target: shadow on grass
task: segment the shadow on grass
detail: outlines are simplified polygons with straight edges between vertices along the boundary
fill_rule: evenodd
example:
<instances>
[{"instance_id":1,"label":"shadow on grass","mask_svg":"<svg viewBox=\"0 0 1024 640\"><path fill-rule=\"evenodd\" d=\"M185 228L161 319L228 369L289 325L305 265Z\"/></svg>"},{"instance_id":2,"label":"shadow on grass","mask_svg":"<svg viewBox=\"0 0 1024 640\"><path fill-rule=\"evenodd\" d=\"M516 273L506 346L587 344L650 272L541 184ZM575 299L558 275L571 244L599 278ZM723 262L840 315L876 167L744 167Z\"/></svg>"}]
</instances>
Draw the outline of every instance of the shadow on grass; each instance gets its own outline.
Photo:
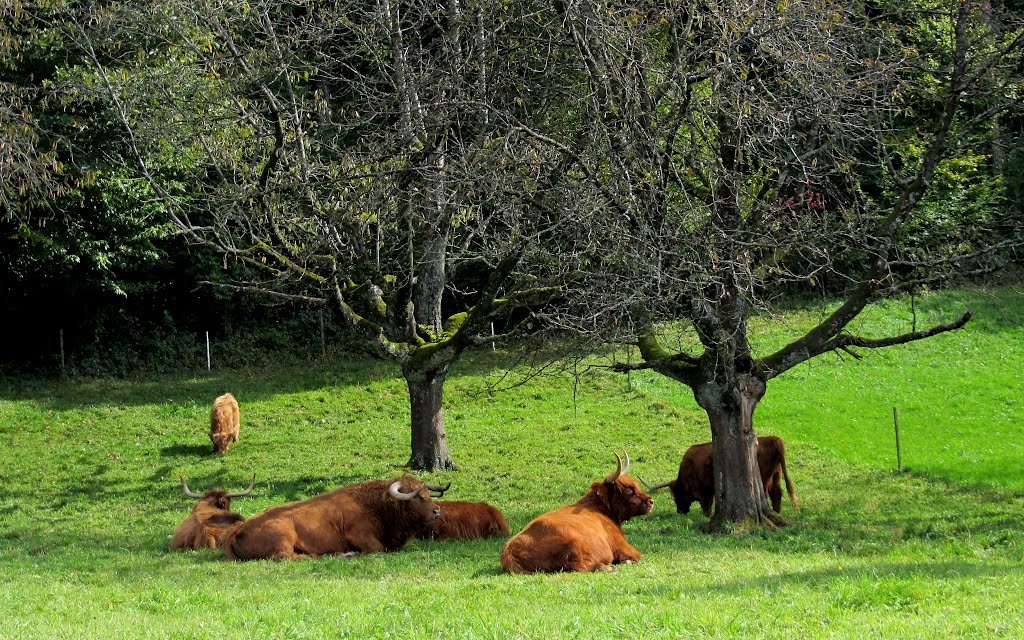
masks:
<instances>
[{"instance_id":1,"label":"shadow on grass","mask_svg":"<svg viewBox=\"0 0 1024 640\"><path fill-rule=\"evenodd\" d=\"M216 455L213 451L211 445L193 445L180 444L164 447L159 450L162 457L195 457L202 456L213 457Z\"/></svg>"},{"instance_id":2,"label":"shadow on grass","mask_svg":"<svg viewBox=\"0 0 1024 640\"><path fill-rule=\"evenodd\" d=\"M1019 568L1009 564L998 564L961 560L938 560L931 562L918 562L898 563L888 562L860 564L847 568L827 568L778 573L770 576L760 575L754 577L707 583L708 590L728 592L732 594L764 589L766 582L812 588L823 583L830 585L845 581L857 581L868 578L876 588L880 576L886 579L902 579L926 577L930 579L950 579L968 582L975 578L994 578L1019 575ZM651 588L638 590L655 595L665 587L654 584Z\"/></svg>"},{"instance_id":3,"label":"shadow on grass","mask_svg":"<svg viewBox=\"0 0 1024 640\"><path fill-rule=\"evenodd\" d=\"M148 378L130 379L73 379L65 381L34 379L6 383L0 386L0 400L15 401L35 400L45 409L63 411L99 406L123 407L159 404L185 405L192 404L206 405L219 395L229 391L235 395L241 404L266 400L277 395L322 390L328 391L339 387L372 385L387 381L397 381L405 387L398 364L387 361L364 358L325 364L312 364L308 367L286 367L254 371L248 370L170 374L156 374ZM448 378L449 383L463 376L485 376L501 368L509 356L502 353L481 352L464 356L457 362Z\"/></svg>"}]
</instances>

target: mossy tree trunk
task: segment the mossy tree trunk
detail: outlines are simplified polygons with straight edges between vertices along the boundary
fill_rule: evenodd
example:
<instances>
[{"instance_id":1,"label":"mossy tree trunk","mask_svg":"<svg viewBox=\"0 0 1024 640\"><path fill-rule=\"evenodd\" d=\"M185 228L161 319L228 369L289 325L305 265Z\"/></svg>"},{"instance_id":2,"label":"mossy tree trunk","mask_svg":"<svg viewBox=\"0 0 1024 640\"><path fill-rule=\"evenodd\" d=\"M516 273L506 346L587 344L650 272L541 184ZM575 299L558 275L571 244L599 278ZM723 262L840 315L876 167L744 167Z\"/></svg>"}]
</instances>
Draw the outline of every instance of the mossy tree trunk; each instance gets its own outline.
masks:
<instances>
[{"instance_id":1,"label":"mossy tree trunk","mask_svg":"<svg viewBox=\"0 0 1024 640\"><path fill-rule=\"evenodd\" d=\"M451 469L457 468L448 449L445 428L443 402L443 389L448 370L447 365L438 370L418 370L407 365L402 369L409 390L411 422L411 454L408 465L412 469L428 471Z\"/></svg>"}]
</instances>

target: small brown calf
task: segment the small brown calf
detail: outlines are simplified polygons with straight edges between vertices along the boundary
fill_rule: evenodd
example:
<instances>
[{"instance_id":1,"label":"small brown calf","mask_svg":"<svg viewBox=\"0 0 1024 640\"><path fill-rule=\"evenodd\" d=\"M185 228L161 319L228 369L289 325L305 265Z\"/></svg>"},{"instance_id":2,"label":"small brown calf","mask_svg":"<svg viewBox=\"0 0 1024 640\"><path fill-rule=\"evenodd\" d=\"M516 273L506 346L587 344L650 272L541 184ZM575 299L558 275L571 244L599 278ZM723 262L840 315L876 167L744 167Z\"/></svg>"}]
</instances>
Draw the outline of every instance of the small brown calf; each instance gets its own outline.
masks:
<instances>
[{"instance_id":1,"label":"small brown calf","mask_svg":"<svg viewBox=\"0 0 1024 640\"><path fill-rule=\"evenodd\" d=\"M215 452L223 454L228 450L232 442L237 442L239 438L240 414L238 403L232 394L227 393L215 399L211 412L211 423L209 435Z\"/></svg>"}]
</instances>

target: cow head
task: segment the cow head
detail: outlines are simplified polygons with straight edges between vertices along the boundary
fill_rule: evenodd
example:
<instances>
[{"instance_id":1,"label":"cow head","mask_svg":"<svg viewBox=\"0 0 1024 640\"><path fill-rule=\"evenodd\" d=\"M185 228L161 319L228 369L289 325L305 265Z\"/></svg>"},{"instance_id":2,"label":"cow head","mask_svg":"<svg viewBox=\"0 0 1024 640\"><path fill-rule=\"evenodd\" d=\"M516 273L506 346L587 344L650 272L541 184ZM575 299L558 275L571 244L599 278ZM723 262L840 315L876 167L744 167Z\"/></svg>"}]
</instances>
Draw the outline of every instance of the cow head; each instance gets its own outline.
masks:
<instances>
[{"instance_id":1,"label":"cow head","mask_svg":"<svg viewBox=\"0 0 1024 640\"><path fill-rule=\"evenodd\" d=\"M669 488L677 509L677 513L688 514L692 502L700 500L693 490L689 488L685 488L675 480L665 482L655 485L650 485L638 477L640 481L649 493L656 491L663 488Z\"/></svg>"},{"instance_id":2,"label":"cow head","mask_svg":"<svg viewBox=\"0 0 1024 640\"><path fill-rule=\"evenodd\" d=\"M421 519L425 525L431 523L440 517L440 510L433 502L432 497L441 497L451 485L439 486L431 485L409 476L403 476L390 484L387 491L388 496L399 508L417 518Z\"/></svg>"},{"instance_id":3,"label":"cow head","mask_svg":"<svg viewBox=\"0 0 1024 640\"><path fill-rule=\"evenodd\" d=\"M694 487L687 484L676 481L672 481L670 488L676 507L677 513L684 514L688 514L693 502L702 502L702 497ZM705 515L710 516L710 514L705 511Z\"/></svg>"},{"instance_id":4,"label":"cow head","mask_svg":"<svg viewBox=\"0 0 1024 640\"><path fill-rule=\"evenodd\" d=\"M615 453L617 469L600 482L596 482L591 486L609 514L616 522L621 523L635 516L645 515L653 509L653 501L649 494L642 489L635 479L625 474L629 471L630 462L628 454L624 452L625 458L625 469L621 458Z\"/></svg>"},{"instance_id":5,"label":"cow head","mask_svg":"<svg viewBox=\"0 0 1024 640\"><path fill-rule=\"evenodd\" d=\"M232 442L232 435L225 433L213 433L210 437L212 441L213 447L215 453L224 454L229 448Z\"/></svg>"},{"instance_id":6,"label":"cow head","mask_svg":"<svg viewBox=\"0 0 1024 640\"><path fill-rule=\"evenodd\" d=\"M232 498L243 497L248 496L253 490L255 479L254 474L248 486L244 491L238 492L230 492L222 490L211 490L201 494L191 491L187 485L184 477L179 475L184 493L189 497L196 499L211 505L218 509L226 511L230 509L230 502Z\"/></svg>"}]
</instances>

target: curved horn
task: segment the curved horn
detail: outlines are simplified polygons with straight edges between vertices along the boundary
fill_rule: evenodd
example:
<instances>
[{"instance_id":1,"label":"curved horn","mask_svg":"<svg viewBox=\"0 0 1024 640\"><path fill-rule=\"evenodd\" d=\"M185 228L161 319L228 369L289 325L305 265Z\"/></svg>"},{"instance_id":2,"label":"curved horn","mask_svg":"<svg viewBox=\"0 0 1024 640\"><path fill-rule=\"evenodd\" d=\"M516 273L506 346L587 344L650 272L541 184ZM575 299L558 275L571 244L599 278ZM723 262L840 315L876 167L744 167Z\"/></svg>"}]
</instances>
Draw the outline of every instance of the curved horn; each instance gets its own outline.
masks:
<instances>
[{"instance_id":1,"label":"curved horn","mask_svg":"<svg viewBox=\"0 0 1024 640\"><path fill-rule=\"evenodd\" d=\"M620 472L623 474L628 474L630 466L630 459L627 451L623 450L623 454L625 458L625 468Z\"/></svg>"},{"instance_id":2,"label":"curved horn","mask_svg":"<svg viewBox=\"0 0 1024 640\"><path fill-rule=\"evenodd\" d=\"M191 491L187 485L184 477L179 475L184 492L188 497L197 499L203 497L203 494L198 494Z\"/></svg>"},{"instance_id":3,"label":"curved horn","mask_svg":"<svg viewBox=\"0 0 1024 640\"><path fill-rule=\"evenodd\" d=\"M403 493L401 490L401 480L397 480L389 486L388 491L389 495L400 501L405 501L413 499L417 495L416 491L408 493Z\"/></svg>"},{"instance_id":4,"label":"curved horn","mask_svg":"<svg viewBox=\"0 0 1024 640\"><path fill-rule=\"evenodd\" d=\"M661 483L657 485L651 486L638 476L635 477L644 485L648 492L652 492L657 490L663 488L670 486L672 482L667 482Z\"/></svg>"},{"instance_id":5,"label":"curved horn","mask_svg":"<svg viewBox=\"0 0 1024 640\"><path fill-rule=\"evenodd\" d=\"M613 452L616 458L617 462L617 469L606 477L605 480L606 483L611 483L616 481L622 472L622 461L620 457L617 452Z\"/></svg>"},{"instance_id":6,"label":"curved horn","mask_svg":"<svg viewBox=\"0 0 1024 640\"><path fill-rule=\"evenodd\" d=\"M427 483L425 483L432 497L437 498L443 497L444 493L450 488L452 482L449 482L444 485L434 485Z\"/></svg>"},{"instance_id":7,"label":"curved horn","mask_svg":"<svg viewBox=\"0 0 1024 640\"><path fill-rule=\"evenodd\" d=\"M247 488L241 492L230 492L226 494L226 497L231 498L235 498L248 496L252 491L254 486L255 480L256 475L254 473Z\"/></svg>"}]
</instances>

